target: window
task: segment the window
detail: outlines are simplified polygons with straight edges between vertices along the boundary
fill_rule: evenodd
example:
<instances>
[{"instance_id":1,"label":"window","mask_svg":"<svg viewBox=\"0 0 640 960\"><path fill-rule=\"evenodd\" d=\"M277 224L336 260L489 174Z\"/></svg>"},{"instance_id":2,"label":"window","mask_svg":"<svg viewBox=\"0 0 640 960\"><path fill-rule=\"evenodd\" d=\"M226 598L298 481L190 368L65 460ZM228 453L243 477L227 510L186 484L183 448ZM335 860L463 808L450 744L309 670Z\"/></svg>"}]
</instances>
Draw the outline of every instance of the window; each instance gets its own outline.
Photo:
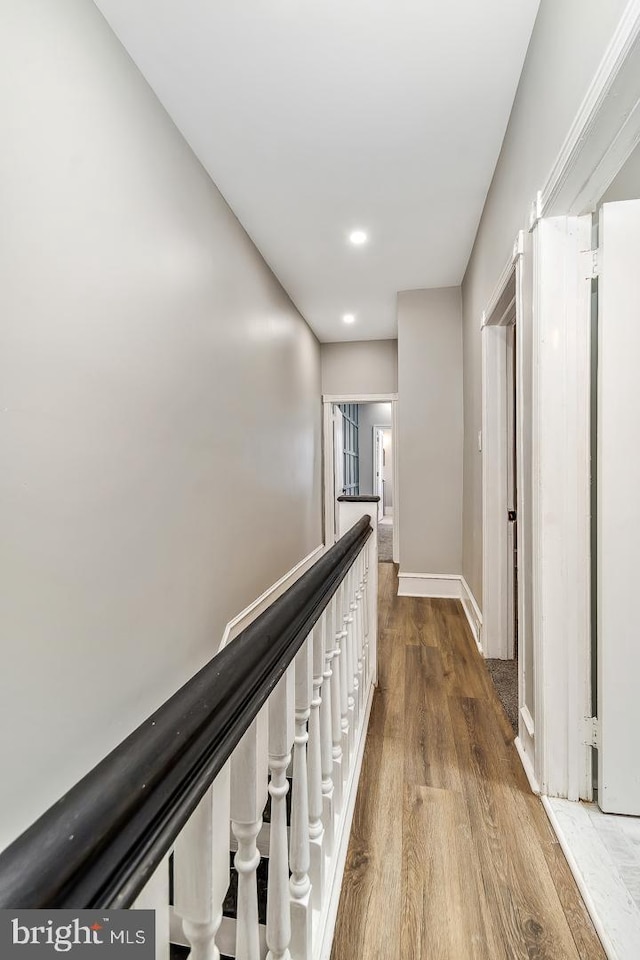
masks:
<instances>
[{"instance_id":1,"label":"window","mask_svg":"<svg viewBox=\"0 0 640 960\"><path fill-rule=\"evenodd\" d=\"M343 436L344 440L343 461L343 491L345 495L359 495L359 406L355 404L340 404L339 408L343 417Z\"/></svg>"}]
</instances>

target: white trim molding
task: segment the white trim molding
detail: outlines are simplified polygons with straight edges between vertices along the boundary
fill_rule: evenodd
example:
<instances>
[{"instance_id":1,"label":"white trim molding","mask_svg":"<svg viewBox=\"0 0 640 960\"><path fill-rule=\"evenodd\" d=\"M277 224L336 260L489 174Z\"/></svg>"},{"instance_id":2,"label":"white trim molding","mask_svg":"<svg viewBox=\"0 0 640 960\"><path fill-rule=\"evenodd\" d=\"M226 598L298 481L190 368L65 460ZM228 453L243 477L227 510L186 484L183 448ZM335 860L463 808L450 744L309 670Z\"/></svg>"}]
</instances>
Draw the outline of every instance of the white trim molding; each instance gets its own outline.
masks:
<instances>
[{"instance_id":1,"label":"white trim molding","mask_svg":"<svg viewBox=\"0 0 640 960\"><path fill-rule=\"evenodd\" d=\"M342 404L347 403L356 404L378 402L392 402L398 400L398 392L393 393L369 394L347 394L329 395L323 394L322 399L323 403L331 403Z\"/></svg>"},{"instance_id":2,"label":"white trim molding","mask_svg":"<svg viewBox=\"0 0 640 960\"><path fill-rule=\"evenodd\" d=\"M535 775L544 794L572 799L590 799L592 793L590 749L584 744L583 718L590 715L591 650L590 645L591 606L590 601L590 335L591 279L583 253L591 249L591 216L542 218L534 232L534 283L532 480L533 557L532 584L535 703Z\"/></svg>"},{"instance_id":3,"label":"white trim molding","mask_svg":"<svg viewBox=\"0 0 640 960\"><path fill-rule=\"evenodd\" d=\"M429 574L398 572L398 596L451 599L463 599L462 576L455 574Z\"/></svg>"},{"instance_id":4,"label":"white trim molding","mask_svg":"<svg viewBox=\"0 0 640 960\"><path fill-rule=\"evenodd\" d=\"M509 372L507 359L508 325L517 324L521 312L519 274L525 248L525 231L520 231L514 241L512 255L506 264L482 316L482 505L483 527L483 581L484 615L483 646L485 657L507 659L513 658L513 618L511 608L509 533L506 513L509 507L508 450L508 415L507 404ZM517 411L523 410L523 368L521 362L516 362ZM521 469L521 424L516 423L518 475Z\"/></svg>"},{"instance_id":5,"label":"white trim molding","mask_svg":"<svg viewBox=\"0 0 640 960\"><path fill-rule=\"evenodd\" d=\"M520 230L514 242L511 255L502 270L495 287L481 315L481 328L492 322L492 317L512 278L517 263L524 253L524 231Z\"/></svg>"},{"instance_id":6,"label":"white trim molding","mask_svg":"<svg viewBox=\"0 0 640 960\"><path fill-rule=\"evenodd\" d=\"M640 141L640 0L630 0L582 102L544 186L538 193L530 218L530 229L540 218L561 214L581 214L591 211Z\"/></svg>"},{"instance_id":7,"label":"white trim molding","mask_svg":"<svg viewBox=\"0 0 640 960\"><path fill-rule=\"evenodd\" d=\"M535 795L540 795L540 788L534 772L533 766L529 757L521 741L520 737L516 737L514 741L515 746L532 791Z\"/></svg>"},{"instance_id":8,"label":"white trim molding","mask_svg":"<svg viewBox=\"0 0 640 960\"><path fill-rule=\"evenodd\" d=\"M251 623L277 599L317 561L326 549L322 543L300 561L262 594L226 624L219 650L223 648Z\"/></svg>"},{"instance_id":9,"label":"white trim molding","mask_svg":"<svg viewBox=\"0 0 640 960\"><path fill-rule=\"evenodd\" d=\"M483 655L482 639L483 619L482 613L478 604L464 576L461 577L462 595L462 605L473 636L479 651Z\"/></svg>"}]
</instances>

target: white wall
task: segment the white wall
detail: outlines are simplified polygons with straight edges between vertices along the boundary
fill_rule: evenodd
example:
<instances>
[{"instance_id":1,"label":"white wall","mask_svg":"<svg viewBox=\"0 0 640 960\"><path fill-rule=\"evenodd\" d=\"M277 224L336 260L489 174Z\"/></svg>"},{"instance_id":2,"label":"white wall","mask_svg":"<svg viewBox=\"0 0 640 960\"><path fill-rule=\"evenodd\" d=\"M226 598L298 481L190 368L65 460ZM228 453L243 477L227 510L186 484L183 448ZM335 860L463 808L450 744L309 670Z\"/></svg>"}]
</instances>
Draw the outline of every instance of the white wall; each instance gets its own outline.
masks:
<instances>
[{"instance_id":1,"label":"white wall","mask_svg":"<svg viewBox=\"0 0 640 960\"><path fill-rule=\"evenodd\" d=\"M461 300L460 287L400 292L398 296L398 372L399 388L398 435L396 443L399 470L400 536L400 572L419 574L460 574L462 561L462 476L463 412Z\"/></svg>"},{"instance_id":2,"label":"white wall","mask_svg":"<svg viewBox=\"0 0 640 960\"><path fill-rule=\"evenodd\" d=\"M478 601L482 601L482 465L477 443L478 432L481 428L481 316L513 247L518 231L526 227L530 205L543 185L626 4L626 0L542 0L502 149L487 199L462 287L464 326L464 498L463 573Z\"/></svg>"},{"instance_id":3,"label":"white wall","mask_svg":"<svg viewBox=\"0 0 640 960\"><path fill-rule=\"evenodd\" d=\"M330 395L368 395L394 393L398 390L398 347L397 340L379 340L377 341L358 341L321 344L322 382L322 393Z\"/></svg>"},{"instance_id":4,"label":"white wall","mask_svg":"<svg viewBox=\"0 0 640 960\"><path fill-rule=\"evenodd\" d=\"M321 418L319 345L92 3L78 0L7 0L0 7L1 228L0 233L0 523L1 635L4 641L0 705L2 792L0 847L18 833L213 655L227 621L321 542L320 432Z\"/></svg>"},{"instance_id":5,"label":"white wall","mask_svg":"<svg viewBox=\"0 0 640 960\"><path fill-rule=\"evenodd\" d=\"M378 425L392 427L391 402L385 403L368 403L359 405L359 442L360 464L360 494L374 494L373 444L373 426Z\"/></svg>"},{"instance_id":6,"label":"white wall","mask_svg":"<svg viewBox=\"0 0 640 960\"><path fill-rule=\"evenodd\" d=\"M619 201L640 198L640 144L631 155L601 199L600 203Z\"/></svg>"}]
</instances>

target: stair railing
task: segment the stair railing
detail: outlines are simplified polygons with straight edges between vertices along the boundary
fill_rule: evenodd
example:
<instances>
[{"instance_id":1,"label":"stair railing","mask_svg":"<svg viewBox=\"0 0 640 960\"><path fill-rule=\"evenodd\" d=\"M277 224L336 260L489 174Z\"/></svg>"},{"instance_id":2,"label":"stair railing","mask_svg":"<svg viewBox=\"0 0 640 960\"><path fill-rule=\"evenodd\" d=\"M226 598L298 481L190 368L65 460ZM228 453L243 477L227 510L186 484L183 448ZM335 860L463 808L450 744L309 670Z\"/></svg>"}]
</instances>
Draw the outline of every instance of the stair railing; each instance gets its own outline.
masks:
<instances>
[{"instance_id":1,"label":"stair railing","mask_svg":"<svg viewBox=\"0 0 640 960\"><path fill-rule=\"evenodd\" d=\"M377 548L369 514L364 514L309 570L0 855L0 908L153 908L156 912L156 958L169 960L170 943L186 945L192 960L214 960L223 954L247 960L318 960L329 955L375 675ZM230 886L230 849L235 852ZM262 822L268 798L268 823Z\"/></svg>"}]
</instances>

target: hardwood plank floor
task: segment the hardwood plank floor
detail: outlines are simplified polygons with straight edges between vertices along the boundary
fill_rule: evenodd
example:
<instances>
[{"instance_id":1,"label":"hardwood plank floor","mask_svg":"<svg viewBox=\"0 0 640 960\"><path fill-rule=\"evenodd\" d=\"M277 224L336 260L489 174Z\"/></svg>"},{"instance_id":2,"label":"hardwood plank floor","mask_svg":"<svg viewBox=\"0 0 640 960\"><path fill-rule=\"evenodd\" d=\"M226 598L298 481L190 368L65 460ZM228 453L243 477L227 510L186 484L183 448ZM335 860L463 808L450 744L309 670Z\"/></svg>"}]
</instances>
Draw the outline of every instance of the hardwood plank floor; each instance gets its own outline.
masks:
<instances>
[{"instance_id":1,"label":"hardwood plank floor","mask_svg":"<svg viewBox=\"0 0 640 960\"><path fill-rule=\"evenodd\" d=\"M379 685L374 697L331 960L603 960L605 955L539 799L532 794L514 746L512 732L457 601L397 598L396 565L379 565Z\"/></svg>"}]
</instances>

